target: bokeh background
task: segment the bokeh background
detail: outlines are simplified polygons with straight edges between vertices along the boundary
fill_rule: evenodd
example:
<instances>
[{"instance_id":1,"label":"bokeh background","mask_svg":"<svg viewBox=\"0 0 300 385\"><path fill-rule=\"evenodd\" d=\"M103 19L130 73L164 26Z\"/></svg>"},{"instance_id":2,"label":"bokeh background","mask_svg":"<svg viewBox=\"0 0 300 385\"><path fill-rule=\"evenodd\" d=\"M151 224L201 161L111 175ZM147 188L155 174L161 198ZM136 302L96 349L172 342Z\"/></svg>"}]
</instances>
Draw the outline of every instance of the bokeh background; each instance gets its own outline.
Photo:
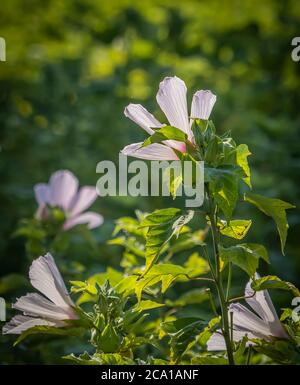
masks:
<instances>
[{"instance_id":1,"label":"bokeh background","mask_svg":"<svg viewBox=\"0 0 300 385\"><path fill-rule=\"evenodd\" d=\"M300 4L298 0L277 1L273 0L212 0L208 1L186 0L145 0L138 2L127 0L27 0L2 0L0 8L0 35L7 40L7 62L0 62L0 170L1 181L0 196L0 295L8 299L16 298L19 276L28 270L23 238L12 237L20 218L32 216L36 208L32 186L38 182L46 182L52 172L58 169L69 169L75 173L82 184L93 184L97 182L96 164L103 159L117 160L119 151L124 145L144 139L144 132L123 116L123 109L130 102L141 103L162 119L162 115L155 101L159 81L164 77L176 75L185 80L189 90L189 102L196 89L211 89L218 97L212 117L220 133L230 130L238 143L248 143L251 153L252 180L256 192L286 200L299 207L300 158L300 63L291 60L291 39L300 34ZM285 256L281 256L278 236L274 222L248 206L242 209L244 217L254 217L254 222L250 233L251 241L264 243L269 249L273 267L262 266L263 272L276 274L300 286L300 215L298 209L288 211L290 227ZM93 207L105 216L105 224L94 232L94 237L103 244L111 236L114 220L123 215L134 215L134 210L151 211L160 206L159 199L121 198L101 198ZM39 339L31 344L12 348L13 339L0 337L0 363L27 362L49 363L58 362L56 354L60 348L55 341ZM120 251L117 247L98 255L99 270L108 264L118 267ZM279 308L285 305L286 297L278 293L274 299ZM7 284L5 277L15 273L16 284Z\"/></svg>"}]
</instances>

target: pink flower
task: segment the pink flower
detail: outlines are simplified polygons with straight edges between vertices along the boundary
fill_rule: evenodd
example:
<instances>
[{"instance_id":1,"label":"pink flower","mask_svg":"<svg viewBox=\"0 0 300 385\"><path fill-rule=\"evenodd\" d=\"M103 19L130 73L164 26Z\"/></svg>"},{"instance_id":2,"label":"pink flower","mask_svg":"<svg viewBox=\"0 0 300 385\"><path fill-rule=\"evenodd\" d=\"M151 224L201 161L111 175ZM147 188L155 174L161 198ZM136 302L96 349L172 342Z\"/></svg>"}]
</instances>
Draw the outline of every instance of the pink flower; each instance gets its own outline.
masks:
<instances>
[{"instance_id":1,"label":"pink flower","mask_svg":"<svg viewBox=\"0 0 300 385\"><path fill-rule=\"evenodd\" d=\"M67 326L65 320L77 319L78 317L74 308L75 306L68 293L63 280L52 256L49 253L33 261L29 271L29 275L32 286L41 292L43 295L36 293L30 293L18 299L12 307L23 312L23 315L18 315L12 318L11 321L4 325L2 332L5 334L20 334L24 331L35 326L47 326L62 327Z\"/></svg>"},{"instance_id":2,"label":"pink flower","mask_svg":"<svg viewBox=\"0 0 300 385\"><path fill-rule=\"evenodd\" d=\"M201 90L196 92L193 97L191 109L191 118L189 119L186 94L187 90L184 81L176 77L166 77L160 84L156 99L160 107L169 121L169 124L181 130L186 133L189 141L194 143L194 136L191 128L194 118L208 120L217 97L209 90ZM142 148L142 142L132 144L125 147L121 152L125 155L143 159L156 160L178 160L179 158L173 150L173 148L183 153L187 150L185 143L172 140L168 140L163 143L155 143ZM124 111L125 116L129 118L145 130L151 136L154 132L154 128L160 128L165 126L160 122L140 104L129 104Z\"/></svg>"},{"instance_id":3,"label":"pink flower","mask_svg":"<svg viewBox=\"0 0 300 385\"><path fill-rule=\"evenodd\" d=\"M65 213L66 219L63 225L63 229L67 230L79 224L87 224L88 228L91 229L98 227L103 223L103 217L95 212L83 212L96 200L97 196L96 188L92 186L87 186L81 187L78 191L78 181L74 174L67 170L61 170L55 172L50 178L49 183L40 183L34 186L35 196L39 206L37 213L37 217L42 220L47 219L49 215L49 211L47 205L53 207L58 207Z\"/></svg>"},{"instance_id":4,"label":"pink flower","mask_svg":"<svg viewBox=\"0 0 300 385\"><path fill-rule=\"evenodd\" d=\"M288 338L287 334L278 317L276 311L267 290L254 292L251 286L251 279L246 286L245 292L246 302L253 310L252 311L240 304L232 304L229 308L229 312L233 313L233 340L237 342L242 340L247 335L249 339L262 339L267 341L271 341L273 337L282 338ZM207 344L208 351L217 351L226 350L225 340L220 330L212 335ZM248 340L247 345L253 345L253 342L249 341ZM256 278L260 278L257 274Z\"/></svg>"}]
</instances>

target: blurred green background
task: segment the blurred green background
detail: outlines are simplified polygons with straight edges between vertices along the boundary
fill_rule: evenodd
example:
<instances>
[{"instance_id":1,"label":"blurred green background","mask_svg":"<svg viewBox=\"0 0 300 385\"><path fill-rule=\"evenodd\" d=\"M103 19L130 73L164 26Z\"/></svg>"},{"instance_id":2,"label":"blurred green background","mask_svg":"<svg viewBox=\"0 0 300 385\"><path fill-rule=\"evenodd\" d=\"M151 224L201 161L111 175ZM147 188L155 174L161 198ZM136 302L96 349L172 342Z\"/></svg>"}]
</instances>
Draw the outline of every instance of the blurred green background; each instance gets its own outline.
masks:
<instances>
[{"instance_id":1,"label":"blurred green background","mask_svg":"<svg viewBox=\"0 0 300 385\"><path fill-rule=\"evenodd\" d=\"M142 130L123 116L123 109L130 102L141 103L157 116L163 119L155 100L159 82L166 76L177 75L186 81L189 100L196 89L211 89L218 97L212 117L220 133L230 129L237 143L247 143L253 155L250 159L253 183L256 192L286 200L299 207L300 159L300 63L291 60L291 39L300 33L300 1L252 0L237 1L215 0L206 1L188 0L145 0L138 2L126 0L2 0L0 8L0 35L6 39L7 62L0 62L0 172L1 178L0 201L0 276L27 271L29 262L25 260L24 240L11 237L21 217L32 217L36 207L33 191L34 183L48 181L50 174L57 169L69 169L75 173L82 184L95 184L97 180L96 163L106 159L117 160L119 151L127 144L139 141L145 137ZM300 215L298 209L289 211L290 228L285 257L280 254L279 241L274 223L249 205L241 210L245 218L254 217L254 222L249 236L251 241L264 243L269 249L273 267L263 267L263 273L274 273L300 286ZM101 198L94 206L105 218L105 225L94 231L94 237L103 242L110 237L114 220L123 215L134 215L134 209L149 211L162 206L157 199L121 198ZM29 354L24 347L12 348L10 338L0 338L0 362L55 362L54 353L43 345L38 353ZM15 298L15 292L0 284L0 296ZM120 250L112 249L109 263L118 266ZM109 261L100 255L99 264L105 265ZM285 304L279 296L275 301L279 307Z\"/></svg>"}]
</instances>

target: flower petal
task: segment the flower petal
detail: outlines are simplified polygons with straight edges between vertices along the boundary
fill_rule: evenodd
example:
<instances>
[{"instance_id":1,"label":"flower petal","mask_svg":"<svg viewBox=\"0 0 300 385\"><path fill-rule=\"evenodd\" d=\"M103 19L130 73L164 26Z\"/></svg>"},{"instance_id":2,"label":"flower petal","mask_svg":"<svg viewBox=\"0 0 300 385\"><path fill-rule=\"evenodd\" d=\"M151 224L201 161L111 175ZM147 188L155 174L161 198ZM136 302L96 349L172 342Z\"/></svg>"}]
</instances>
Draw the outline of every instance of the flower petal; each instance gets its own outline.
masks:
<instances>
[{"instance_id":1,"label":"flower petal","mask_svg":"<svg viewBox=\"0 0 300 385\"><path fill-rule=\"evenodd\" d=\"M44 256L42 256L33 261L29 271L29 276L32 286L38 290L48 298L55 304L62 307L70 306L74 306L74 305L67 291L66 287L59 271L51 254L48 253Z\"/></svg>"},{"instance_id":2,"label":"flower petal","mask_svg":"<svg viewBox=\"0 0 300 385\"><path fill-rule=\"evenodd\" d=\"M26 315L31 316L36 316L52 320L57 320L76 319L78 318L74 310L70 306L60 307L55 304L39 294L35 293L30 293L17 299L16 303L12 305L12 307L21 311Z\"/></svg>"},{"instance_id":3,"label":"flower petal","mask_svg":"<svg viewBox=\"0 0 300 385\"><path fill-rule=\"evenodd\" d=\"M51 203L49 202L50 196L50 192L48 184L44 183L39 183L34 186L34 190L36 201L37 201L39 205L43 205L47 203Z\"/></svg>"},{"instance_id":4,"label":"flower petal","mask_svg":"<svg viewBox=\"0 0 300 385\"><path fill-rule=\"evenodd\" d=\"M207 350L210 351L222 351L226 350L226 345L225 340L221 332L221 330L217 330L210 338L207 343ZM252 334L253 333L243 331L233 330L233 339L236 343L237 342L241 341L246 335L251 339L256 337ZM254 343L250 341L246 341L246 346L249 346L254 344Z\"/></svg>"},{"instance_id":5,"label":"flower petal","mask_svg":"<svg viewBox=\"0 0 300 385\"><path fill-rule=\"evenodd\" d=\"M72 217L66 220L63 227L65 231L79 224L87 224L88 228L91 229L95 228L99 226L103 223L103 218L101 215L94 212L86 212L73 217Z\"/></svg>"},{"instance_id":6,"label":"flower petal","mask_svg":"<svg viewBox=\"0 0 300 385\"><path fill-rule=\"evenodd\" d=\"M75 196L68 209L69 212L70 210L70 216L72 217L82 212L89 207L90 207L97 197L97 192L95 187L93 186L85 186L81 188L80 188L78 193Z\"/></svg>"},{"instance_id":7,"label":"flower petal","mask_svg":"<svg viewBox=\"0 0 300 385\"><path fill-rule=\"evenodd\" d=\"M169 147L162 144L156 143L150 145L142 148L143 141L138 143L134 143L123 148L124 149L120 152L126 156L130 156L142 159L151 160L179 160L179 159L173 150Z\"/></svg>"},{"instance_id":8,"label":"flower petal","mask_svg":"<svg viewBox=\"0 0 300 385\"><path fill-rule=\"evenodd\" d=\"M13 317L10 321L3 326L2 333L5 334L20 334L28 329L29 329L35 326L48 326L61 327L65 326L65 323L61 321L50 321L38 318L34 318L21 315L16 315L18 316Z\"/></svg>"},{"instance_id":9,"label":"flower petal","mask_svg":"<svg viewBox=\"0 0 300 385\"><path fill-rule=\"evenodd\" d=\"M221 332L215 332L217 333L213 333L207 343L207 351L222 351L226 350L226 345L225 340Z\"/></svg>"},{"instance_id":10,"label":"flower petal","mask_svg":"<svg viewBox=\"0 0 300 385\"><path fill-rule=\"evenodd\" d=\"M261 291L257 291L254 295L254 291L251 287L251 281L250 279L246 286L245 291L245 297L252 297L250 298L246 298L246 301L257 314L265 321L269 324L270 329L273 336L281 338L287 338L287 334L284 329L279 319L271 299L269 294L267 290ZM260 278L257 274L255 278Z\"/></svg>"},{"instance_id":11,"label":"flower petal","mask_svg":"<svg viewBox=\"0 0 300 385\"><path fill-rule=\"evenodd\" d=\"M187 90L184 81L175 76L176 77L167 77L160 83L159 90L156 97L158 103L168 120L171 125L176 127L180 129L188 135L189 140L193 140L193 135L189 123L187 107L187 101L186 94Z\"/></svg>"},{"instance_id":12,"label":"flower petal","mask_svg":"<svg viewBox=\"0 0 300 385\"><path fill-rule=\"evenodd\" d=\"M199 90L194 94L192 102L191 111L191 118L194 118L208 120L211 113L213 107L216 101L216 95L215 95L209 90Z\"/></svg>"},{"instance_id":13,"label":"flower petal","mask_svg":"<svg viewBox=\"0 0 300 385\"><path fill-rule=\"evenodd\" d=\"M125 109L124 112L125 116L132 120L133 121L141 127L148 133L151 135L155 132L153 131L152 127L158 128L164 126L158 120L141 105L139 104L134 104L130 103Z\"/></svg>"},{"instance_id":14,"label":"flower petal","mask_svg":"<svg viewBox=\"0 0 300 385\"><path fill-rule=\"evenodd\" d=\"M78 181L74 174L67 170L61 170L54 173L51 177L49 182L50 190L50 196L51 200L50 201L51 205L60 207L65 210L67 210L78 189Z\"/></svg>"},{"instance_id":15,"label":"flower petal","mask_svg":"<svg viewBox=\"0 0 300 385\"><path fill-rule=\"evenodd\" d=\"M259 338L262 338L268 340L272 334L268 324L244 306L240 304L231 304L228 311L233 313L233 322L235 329L246 332L251 333Z\"/></svg>"}]
</instances>

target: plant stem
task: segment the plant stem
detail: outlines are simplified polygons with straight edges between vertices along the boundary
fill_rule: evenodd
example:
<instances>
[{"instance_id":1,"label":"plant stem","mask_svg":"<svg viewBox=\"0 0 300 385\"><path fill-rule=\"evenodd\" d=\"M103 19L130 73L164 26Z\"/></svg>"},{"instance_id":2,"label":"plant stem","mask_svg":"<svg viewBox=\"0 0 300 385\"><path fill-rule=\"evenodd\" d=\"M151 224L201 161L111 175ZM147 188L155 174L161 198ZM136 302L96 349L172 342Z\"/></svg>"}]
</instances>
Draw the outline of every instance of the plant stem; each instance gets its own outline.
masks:
<instances>
[{"instance_id":1,"label":"plant stem","mask_svg":"<svg viewBox=\"0 0 300 385\"><path fill-rule=\"evenodd\" d=\"M228 360L230 365L234 365L234 361L232 345L230 335L230 328L228 314L228 309L227 302L225 297L222 279L222 275L220 269L220 261L218 243L218 231L215 217L216 209L209 194L210 210L209 217L211 224L211 228L212 238L215 260L215 265L216 269L215 274L216 279L215 279L221 310L223 329L223 334L225 341L227 352Z\"/></svg>"},{"instance_id":2,"label":"plant stem","mask_svg":"<svg viewBox=\"0 0 300 385\"><path fill-rule=\"evenodd\" d=\"M232 266L231 262L229 262L228 267L228 278L226 292L226 302L228 301L230 293L231 282L232 278Z\"/></svg>"}]
</instances>

